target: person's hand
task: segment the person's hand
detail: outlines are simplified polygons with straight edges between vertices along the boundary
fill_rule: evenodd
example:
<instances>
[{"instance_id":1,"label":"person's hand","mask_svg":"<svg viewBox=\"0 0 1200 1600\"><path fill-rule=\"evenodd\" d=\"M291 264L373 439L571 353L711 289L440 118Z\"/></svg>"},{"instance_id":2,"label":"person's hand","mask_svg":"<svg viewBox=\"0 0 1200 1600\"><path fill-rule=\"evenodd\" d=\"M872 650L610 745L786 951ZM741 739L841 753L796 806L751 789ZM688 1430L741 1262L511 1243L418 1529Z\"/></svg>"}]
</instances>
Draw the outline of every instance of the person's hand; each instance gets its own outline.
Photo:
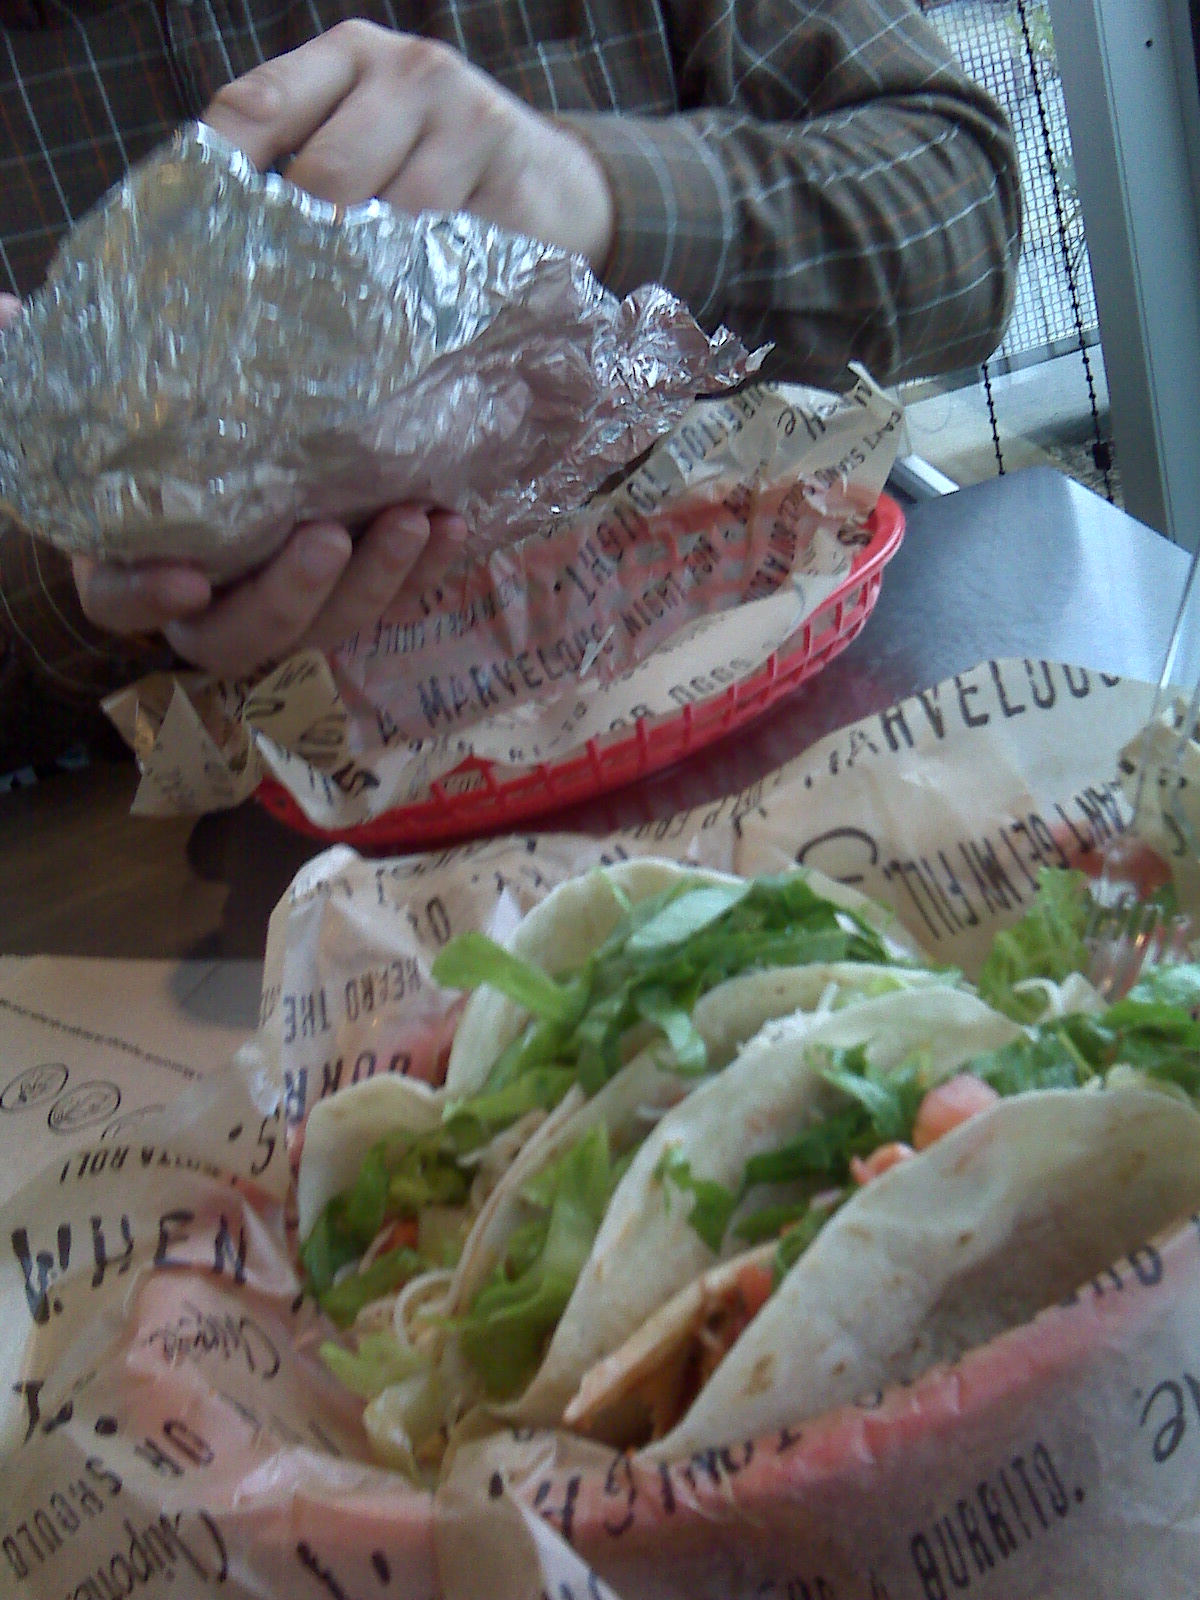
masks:
<instances>
[{"instance_id":1,"label":"person's hand","mask_svg":"<svg viewBox=\"0 0 1200 1600\"><path fill-rule=\"evenodd\" d=\"M219 677L235 678L307 645L328 650L374 623L384 614L424 553L419 574L435 577L461 543L466 531L461 516L398 505L380 513L354 545L344 527L329 521L300 525L262 570L218 593L194 564L153 561L126 566L77 555L72 564L82 609L89 620L105 631L124 636L161 631L179 656ZM0 330L22 314L19 299L0 293Z\"/></svg>"},{"instance_id":2,"label":"person's hand","mask_svg":"<svg viewBox=\"0 0 1200 1600\"><path fill-rule=\"evenodd\" d=\"M120 636L161 631L178 656L220 678L237 678L306 646L330 650L373 624L386 612L431 541L438 550L457 548L466 532L459 516L400 505L380 513L353 545L348 530L333 521L298 525L279 552L260 571L217 593L199 568L187 563L145 562L127 566L74 556L73 568L83 612L96 626Z\"/></svg>"},{"instance_id":3,"label":"person's hand","mask_svg":"<svg viewBox=\"0 0 1200 1600\"><path fill-rule=\"evenodd\" d=\"M292 52L272 60L222 89L203 116L208 125L242 149L261 170L286 160L286 177L320 198L346 206L377 197L406 212L466 210L506 227L583 256L600 272L611 250L615 203L599 160L573 131L531 110L445 44L390 31L358 19L344 22Z\"/></svg>"}]
</instances>

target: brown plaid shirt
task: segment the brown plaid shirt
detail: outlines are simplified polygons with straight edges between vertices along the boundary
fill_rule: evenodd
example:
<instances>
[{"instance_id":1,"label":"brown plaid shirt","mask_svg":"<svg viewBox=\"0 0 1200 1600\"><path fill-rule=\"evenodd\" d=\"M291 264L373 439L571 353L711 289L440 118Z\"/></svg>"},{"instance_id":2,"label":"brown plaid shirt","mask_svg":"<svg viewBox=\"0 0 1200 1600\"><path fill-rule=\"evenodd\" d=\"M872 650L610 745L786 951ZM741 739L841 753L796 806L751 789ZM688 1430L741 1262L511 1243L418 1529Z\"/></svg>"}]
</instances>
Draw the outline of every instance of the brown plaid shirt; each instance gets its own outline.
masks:
<instances>
[{"instance_id":1,"label":"brown plaid shirt","mask_svg":"<svg viewBox=\"0 0 1200 1600\"><path fill-rule=\"evenodd\" d=\"M983 358L998 340L1010 307L1021 220L1017 168L1009 130L995 105L963 75L909 0L0 0L0 289L27 296L37 286L60 237L125 171L183 120L198 115L222 85L350 15L448 41L533 106L569 120L595 149L612 182L618 237L606 280L620 294L649 279L668 284L709 327L724 319L750 343L775 341L777 373L816 382L835 381L851 356L864 361L881 380L963 367ZM81 619L64 562L0 529L0 634L9 636L8 706L32 669L62 696L91 697L135 669L138 653L100 636ZM5 681L0 667L0 748L4 740Z\"/></svg>"}]
</instances>

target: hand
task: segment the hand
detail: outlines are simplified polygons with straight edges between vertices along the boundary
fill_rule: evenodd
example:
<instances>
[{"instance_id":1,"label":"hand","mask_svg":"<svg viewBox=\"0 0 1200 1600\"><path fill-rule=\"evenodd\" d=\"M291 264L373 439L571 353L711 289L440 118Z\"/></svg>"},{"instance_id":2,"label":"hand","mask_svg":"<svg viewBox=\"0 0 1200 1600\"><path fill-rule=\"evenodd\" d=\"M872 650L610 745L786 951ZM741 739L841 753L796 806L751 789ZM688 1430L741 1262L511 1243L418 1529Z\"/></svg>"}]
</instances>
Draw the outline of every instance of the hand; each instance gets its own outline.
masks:
<instances>
[{"instance_id":1,"label":"hand","mask_svg":"<svg viewBox=\"0 0 1200 1600\"><path fill-rule=\"evenodd\" d=\"M125 566L76 555L72 564L83 612L97 627L122 636L161 630L179 656L221 678L236 678L307 645L330 650L383 615L417 565L420 587L435 581L467 535L461 516L400 505L380 513L354 546L346 529L331 521L298 526L272 560L255 574L216 595L200 568L188 563L148 562ZM0 293L0 330L22 314L19 299Z\"/></svg>"},{"instance_id":2,"label":"hand","mask_svg":"<svg viewBox=\"0 0 1200 1600\"><path fill-rule=\"evenodd\" d=\"M531 110L445 44L390 31L358 19L344 22L296 50L270 61L221 90L203 119L265 169L290 156L285 176L320 198L348 206L377 196L405 212L466 210L511 229L582 255L600 272L611 250L615 208L604 169L576 133Z\"/></svg>"},{"instance_id":3,"label":"hand","mask_svg":"<svg viewBox=\"0 0 1200 1600\"><path fill-rule=\"evenodd\" d=\"M460 516L400 505L380 513L354 545L346 528L330 521L299 525L266 567L217 594L199 568L187 563L146 562L127 567L77 555L72 563L83 612L97 627L121 635L160 630L179 656L221 678L237 678L306 646L330 650L384 614L432 539L437 549L455 548L466 535Z\"/></svg>"}]
</instances>

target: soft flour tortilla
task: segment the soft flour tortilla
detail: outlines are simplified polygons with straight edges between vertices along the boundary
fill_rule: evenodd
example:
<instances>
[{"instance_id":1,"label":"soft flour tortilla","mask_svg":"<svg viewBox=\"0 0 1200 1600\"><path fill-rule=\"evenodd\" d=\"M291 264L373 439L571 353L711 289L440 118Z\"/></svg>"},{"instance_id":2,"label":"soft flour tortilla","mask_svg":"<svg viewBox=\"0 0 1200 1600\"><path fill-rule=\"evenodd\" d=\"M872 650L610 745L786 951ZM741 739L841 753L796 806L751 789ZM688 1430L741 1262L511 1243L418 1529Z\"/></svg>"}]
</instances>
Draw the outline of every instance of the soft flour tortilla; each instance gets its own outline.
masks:
<instances>
[{"instance_id":1,"label":"soft flour tortilla","mask_svg":"<svg viewBox=\"0 0 1200 1600\"><path fill-rule=\"evenodd\" d=\"M659 1308L625 1345L590 1369L562 1417L564 1425L623 1449L643 1441L652 1424L653 1410L649 1393L671 1407L677 1407L691 1377L691 1362L699 1353L699 1337L707 1318L731 1293L736 1296L746 1267L770 1273L778 1246L772 1241L723 1262L701 1275Z\"/></svg>"},{"instance_id":2,"label":"soft flour tortilla","mask_svg":"<svg viewBox=\"0 0 1200 1600\"><path fill-rule=\"evenodd\" d=\"M1023 1030L966 992L933 985L895 992L836 1011L794 1016L765 1026L721 1074L703 1084L659 1122L639 1151L615 1192L591 1252L536 1377L512 1413L525 1423L555 1425L591 1365L619 1348L649 1316L712 1264L712 1253L689 1225L689 1199L657 1175L663 1155L674 1148L688 1158L694 1176L736 1187L749 1157L776 1146L835 1103L836 1094L809 1062L811 1050L865 1047L872 1065L885 1071L924 1051L933 1080L950 1075L967 1059L1015 1040Z\"/></svg>"},{"instance_id":3,"label":"soft flour tortilla","mask_svg":"<svg viewBox=\"0 0 1200 1600\"><path fill-rule=\"evenodd\" d=\"M662 1044L658 1042L643 1049L591 1099L573 1111L569 1119L555 1118L533 1133L479 1215L465 1245L448 1302L451 1312L462 1313L505 1254L507 1244L524 1211L521 1189L539 1172L568 1151L594 1127L605 1125L611 1150L625 1151L646 1134L649 1124L673 1108L708 1079L688 1078L661 1066ZM947 983L944 976L921 969L899 969L864 963L841 962L744 974L715 987L697 1002L692 1022L705 1042L712 1073L724 1071L742 1045L773 1020L824 1007L825 1011L867 1003L883 985L890 994L909 987L924 990Z\"/></svg>"},{"instance_id":4,"label":"soft flour tortilla","mask_svg":"<svg viewBox=\"0 0 1200 1600\"><path fill-rule=\"evenodd\" d=\"M527 915L517 927L508 948L555 977L579 968L615 929L628 901L635 904L679 884L734 884L744 881L735 876L654 858L642 858L602 868L559 885ZM480 988L470 998L455 1032L446 1077L446 1093L455 1098L478 1092L502 1051L518 1036L529 1014L511 999L489 988ZM925 963L928 958L889 912L860 894L809 868L802 875L815 893L868 921L896 957ZM749 1032L734 1042L740 1045Z\"/></svg>"},{"instance_id":5,"label":"soft flour tortilla","mask_svg":"<svg viewBox=\"0 0 1200 1600\"><path fill-rule=\"evenodd\" d=\"M580 968L616 927L625 909L623 899L636 904L681 883L732 884L742 881L730 874L686 868L674 861L640 858L568 880L557 887L522 919L508 945L512 952L556 977ZM515 1002L489 987L474 991L455 1030L446 1077L446 1091L457 1099L479 1091L500 1054L518 1035L530 1015Z\"/></svg>"},{"instance_id":6,"label":"soft flour tortilla","mask_svg":"<svg viewBox=\"0 0 1200 1600\"><path fill-rule=\"evenodd\" d=\"M803 1423L867 1392L909 1381L1035 1316L1200 1204L1200 1115L1190 1106L1153 1088L1042 1091L1003 1100L868 1185L833 1217L730 1351L680 1424L646 1452L665 1461Z\"/></svg>"},{"instance_id":7,"label":"soft flour tortilla","mask_svg":"<svg viewBox=\"0 0 1200 1600\"><path fill-rule=\"evenodd\" d=\"M300 1241L306 1241L328 1201L351 1188L370 1149L389 1134L401 1132L423 1133L435 1128L442 1119L446 1095L417 1080L397 1075L388 1075L365 1080L317 1102L307 1117L297 1182L298 1225Z\"/></svg>"}]
</instances>

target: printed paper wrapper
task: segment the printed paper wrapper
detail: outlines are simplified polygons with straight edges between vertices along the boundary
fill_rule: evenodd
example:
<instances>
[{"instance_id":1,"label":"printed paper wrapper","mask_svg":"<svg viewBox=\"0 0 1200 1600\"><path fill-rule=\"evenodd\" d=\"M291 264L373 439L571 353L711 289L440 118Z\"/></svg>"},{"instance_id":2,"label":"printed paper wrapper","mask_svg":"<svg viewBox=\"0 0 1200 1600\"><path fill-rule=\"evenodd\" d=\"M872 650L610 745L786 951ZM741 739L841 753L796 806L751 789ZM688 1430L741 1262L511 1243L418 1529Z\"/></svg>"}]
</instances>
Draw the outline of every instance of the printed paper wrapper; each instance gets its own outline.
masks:
<instances>
[{"instance_id":1,"label":"printed paper wrapper","mask_svg":"<svg viewBox=\"0 0 1200 1600\"><path fill-rule=\"evenodd\" d=\"M494 1436L464 1449L435 1498L370 1462L356 1408L315 1359L319 1319L298 1296L286 1235L292 1138L314 1100L378 1072L436 1076L454 1020L454 1001L429 979L431 959L455 932L479 925L501 936L563 876L624 854L653 853L753 873L807 861L888 902L933 954L974 971L995 929L1029 902L1039 867L1083 860L1127 819L1117 762L1150 710L1149 688L1042 661L989 663L832 736L745 793L605 840L555 836L488 840L438 854L368 862L339 846L308 864L274 914L266 953L262 1028L225 1074L194 1087L131 1138L79 1144L4 1208L0 1333L5 1381L0 1553L4 1592L36 1600L103 1600L135 1593L310 1600L583 1600L945 1600L960 1593L1018 1600L1176 1600L1194 1590L1200 1550L1200 1223L1188 1217L1037 1318L949 1367L798 1428L660 1467L547 1432Z\"/></svg>"},{"instance_id":2,"label":"printed paper wrapper","mask_svg":"<svg viewBox=\"0 0 1200 1600\"><path fill-rule=\"evenodd\" d=\"M680 712L671 687L700 676L718 694L748 677L789 641L848 576L854 553L869 541L864 526L895 458L903 412L861 371L847 395L766 384L695 405L622 484L515 547L496 551L458 579L399 602L369 633L351 639L330 659L313 650L293 657L251 687L217 685L199 675L157 676L111 698L105 707L137 754L143 774L133 809L143 814L196 813L237 804L268 774L285 787L310 821L326 829L343 829L428 797L431 785L472 756L489 760L499 781L627 734L640 718L647 730Z\"/></svg>"}]
</instances>

